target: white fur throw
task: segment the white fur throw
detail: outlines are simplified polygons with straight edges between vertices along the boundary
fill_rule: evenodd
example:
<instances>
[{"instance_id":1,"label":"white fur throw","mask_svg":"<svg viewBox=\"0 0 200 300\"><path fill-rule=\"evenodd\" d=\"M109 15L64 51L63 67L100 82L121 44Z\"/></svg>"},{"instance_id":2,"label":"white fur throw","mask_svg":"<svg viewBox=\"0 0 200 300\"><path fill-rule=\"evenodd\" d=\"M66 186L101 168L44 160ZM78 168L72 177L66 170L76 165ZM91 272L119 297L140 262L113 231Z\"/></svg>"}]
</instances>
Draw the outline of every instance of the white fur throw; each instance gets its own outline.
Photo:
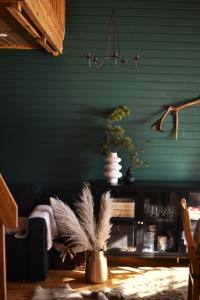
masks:
<instances>
[{"instance_id":1,"label":"white fur throw","mask_svg":"<svg viewBox=\"0 0 200 300\"><path fill-rule=\"evenodd\" d=\"M100 290L94 291L83 291L81 292L71 289L69 285L67 284L60 285L59 287L51 289L44 289L40 286L36 288L35 292L31 300L143 300L185 300L187 293L187 286L175 289L169 286L169 287L161 291L157 291L157 289L153 290L151 285L149 285L145 281L143 285L147 284L146 285L146 289L150 291L144 297L144 291L141 290L142 286L133 286L131 287L119 286L115 288L105 288Z\"/></svg>"},{"instance_id":2,"label":"white fur throw","mask_svg":"<svg viewBox=\"0 0 200 300\"><path fill-rule=\"evenodd\" d=\"M27 232L28 224L28 218L24 217L19 217L18 220L18 227L16 228L5 228L5 232L6 234L11 235L15 234L17 238L21 233L21 235ZM19 235L16 235L17 234Z\"/></svg>"},{"instance_id":3,"label":"white fur throw","mask_svg":"<svg viewBox=\"0 0 200 300\"><path fill-rule=\"evenodd\" d=\"M116 277L121 283L113 288L104 288L93 291L84 291L78 291L71 289L68 284L64 284L52 289L44 289L41 287L37 287L31 300L103 300L153 300L186 300L187 294L188 268L183 268L181 267L177 268L173 267L169 268L160 267L148 268L143 267L137 268L122 267L123 275L121 278L120 273L116 273ZM121 267L116 270L120 271Z\"/></svg>"}]
</instances>

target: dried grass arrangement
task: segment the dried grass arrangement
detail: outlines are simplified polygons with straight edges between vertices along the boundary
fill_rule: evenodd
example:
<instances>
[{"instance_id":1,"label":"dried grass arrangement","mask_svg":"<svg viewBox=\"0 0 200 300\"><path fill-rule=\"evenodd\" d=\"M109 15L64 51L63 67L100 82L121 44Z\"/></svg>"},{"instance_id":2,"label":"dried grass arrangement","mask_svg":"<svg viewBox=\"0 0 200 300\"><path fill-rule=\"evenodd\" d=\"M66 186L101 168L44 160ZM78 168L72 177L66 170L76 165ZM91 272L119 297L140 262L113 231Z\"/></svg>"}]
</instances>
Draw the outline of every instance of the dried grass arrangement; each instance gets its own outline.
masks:
<instances>
[{"instance_id":1,"label":"dried grass arrangement","mask_svg":"<svg viewBox=\"0 0 200 300\"><path fill-rule=\"evenodd\" d=\"M98 221L96 221L94 213L94 202L92 194L90 188L89 184L84 183L80 197L80 200L75 203L75 212L65 203L57 198L50 198L50 202L53 210L59 233L60 237L64 240L65 250L69 254L72 259L76 253L87 250L92 251L99 251L105 248L106 243L109 238L112 225L110 222L110 220L112 213L112 199L109 191L102 195L100 201L100 208L98 216Z\"/></svg>"}]
</instances>

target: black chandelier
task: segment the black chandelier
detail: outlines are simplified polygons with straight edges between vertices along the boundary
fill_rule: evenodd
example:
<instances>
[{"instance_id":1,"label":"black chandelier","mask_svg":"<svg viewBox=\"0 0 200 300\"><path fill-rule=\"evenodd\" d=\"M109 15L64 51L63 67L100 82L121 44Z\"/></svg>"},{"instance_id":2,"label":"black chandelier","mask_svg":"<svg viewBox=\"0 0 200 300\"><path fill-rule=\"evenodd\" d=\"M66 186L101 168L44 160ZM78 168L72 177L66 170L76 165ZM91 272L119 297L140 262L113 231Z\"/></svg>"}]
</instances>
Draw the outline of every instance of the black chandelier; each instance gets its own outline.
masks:
<instances>
[{"instance_id":1,"label":"black chandelier","mask_svg":"<svg viewBox=\"0 0 200 300\"><path fill-rule=\"evenodd\" d=\"M94 68L99 69L110 62L112 62L114 66L118 67L118 68L123 65L127 65L128 61L127 61L126 57L122 56L121 53L119 43L118 25L117 22L116 10L114 6L113 5L111 16L110 26L109 28L107 40L107 45L105 51L105 56L100 60L96 55L89 53L88 53L86 57L88 60L88 65L90 68ZM133 57L133 61L135 61L135 66L137 66L141 58L142 57L138 54L137 54Z\"/></svg>"}]
</instances>

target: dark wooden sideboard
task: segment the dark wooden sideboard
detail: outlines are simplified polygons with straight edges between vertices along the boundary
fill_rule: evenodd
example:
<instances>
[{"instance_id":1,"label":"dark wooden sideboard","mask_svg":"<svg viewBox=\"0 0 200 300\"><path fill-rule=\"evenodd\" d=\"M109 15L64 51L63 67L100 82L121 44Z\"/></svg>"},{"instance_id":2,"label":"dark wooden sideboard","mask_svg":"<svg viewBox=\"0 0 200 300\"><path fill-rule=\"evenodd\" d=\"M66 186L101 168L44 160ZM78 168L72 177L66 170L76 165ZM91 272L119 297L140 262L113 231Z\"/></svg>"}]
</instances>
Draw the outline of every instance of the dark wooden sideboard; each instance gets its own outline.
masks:
<instances>
[{"instance_id":1,"label":"dark wooden sideboard","mask_svg":"<svg viewBox=\"0 0 200 300\"><path fill-rule=\"evenodd\" d=\"M125 184L122 182L117 185L111 185L102 180L97 180L90 183L94 197L96 214L98 218L99 199L102 193L106 191L110 190L113 198L113 216L111 220L113 224L112 229L111 236L108 242L106 253L112 256L118 255L123 256L131 256L141 258L186 258L187 256L183 233L180 209L180 199L185 196L189 206L195 207L200 206L200 182L174 182L136 181L131 184Z\"/></svg>"}]
</instances>

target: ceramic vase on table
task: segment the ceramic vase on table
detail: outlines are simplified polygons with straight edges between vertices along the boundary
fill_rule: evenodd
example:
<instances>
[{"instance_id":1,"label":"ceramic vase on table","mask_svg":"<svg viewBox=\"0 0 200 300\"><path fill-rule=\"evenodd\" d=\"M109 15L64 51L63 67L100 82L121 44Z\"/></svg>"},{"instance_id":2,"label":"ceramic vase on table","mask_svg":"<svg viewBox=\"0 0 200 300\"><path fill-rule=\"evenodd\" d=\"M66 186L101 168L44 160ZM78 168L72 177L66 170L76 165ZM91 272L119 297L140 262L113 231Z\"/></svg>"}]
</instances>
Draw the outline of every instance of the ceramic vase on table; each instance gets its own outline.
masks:
<instances>
[{"instance_id":1,"label":"ceramic vase on table","mask_svg":"<svg viewBox=\"0 0 200 300\"><path fill-rule=\"evenodd\" d=\"M87 259L86 260L86 264L85 277L88 282L95 283L100 283L105 282L108 278L108 272L107 259L105 255L103 250L99 251L94 251L90 252L88 251Z\"/></svg>"},{"instance_id":2,"label":"ceramic vase on table","mask_svg":"<svg viewBox=\"0 0 200 300\"><path fill-rule=\"evenodd\" d=\"M106 156L105 160L104 173L103 173L107 180L110 184L115 185L118 183L118 179L122 176L122 174L119 170L123 167L118 163L121 161L121 158L119 158L116 152L111 152Z\"/></svg>"}]
</instances>

